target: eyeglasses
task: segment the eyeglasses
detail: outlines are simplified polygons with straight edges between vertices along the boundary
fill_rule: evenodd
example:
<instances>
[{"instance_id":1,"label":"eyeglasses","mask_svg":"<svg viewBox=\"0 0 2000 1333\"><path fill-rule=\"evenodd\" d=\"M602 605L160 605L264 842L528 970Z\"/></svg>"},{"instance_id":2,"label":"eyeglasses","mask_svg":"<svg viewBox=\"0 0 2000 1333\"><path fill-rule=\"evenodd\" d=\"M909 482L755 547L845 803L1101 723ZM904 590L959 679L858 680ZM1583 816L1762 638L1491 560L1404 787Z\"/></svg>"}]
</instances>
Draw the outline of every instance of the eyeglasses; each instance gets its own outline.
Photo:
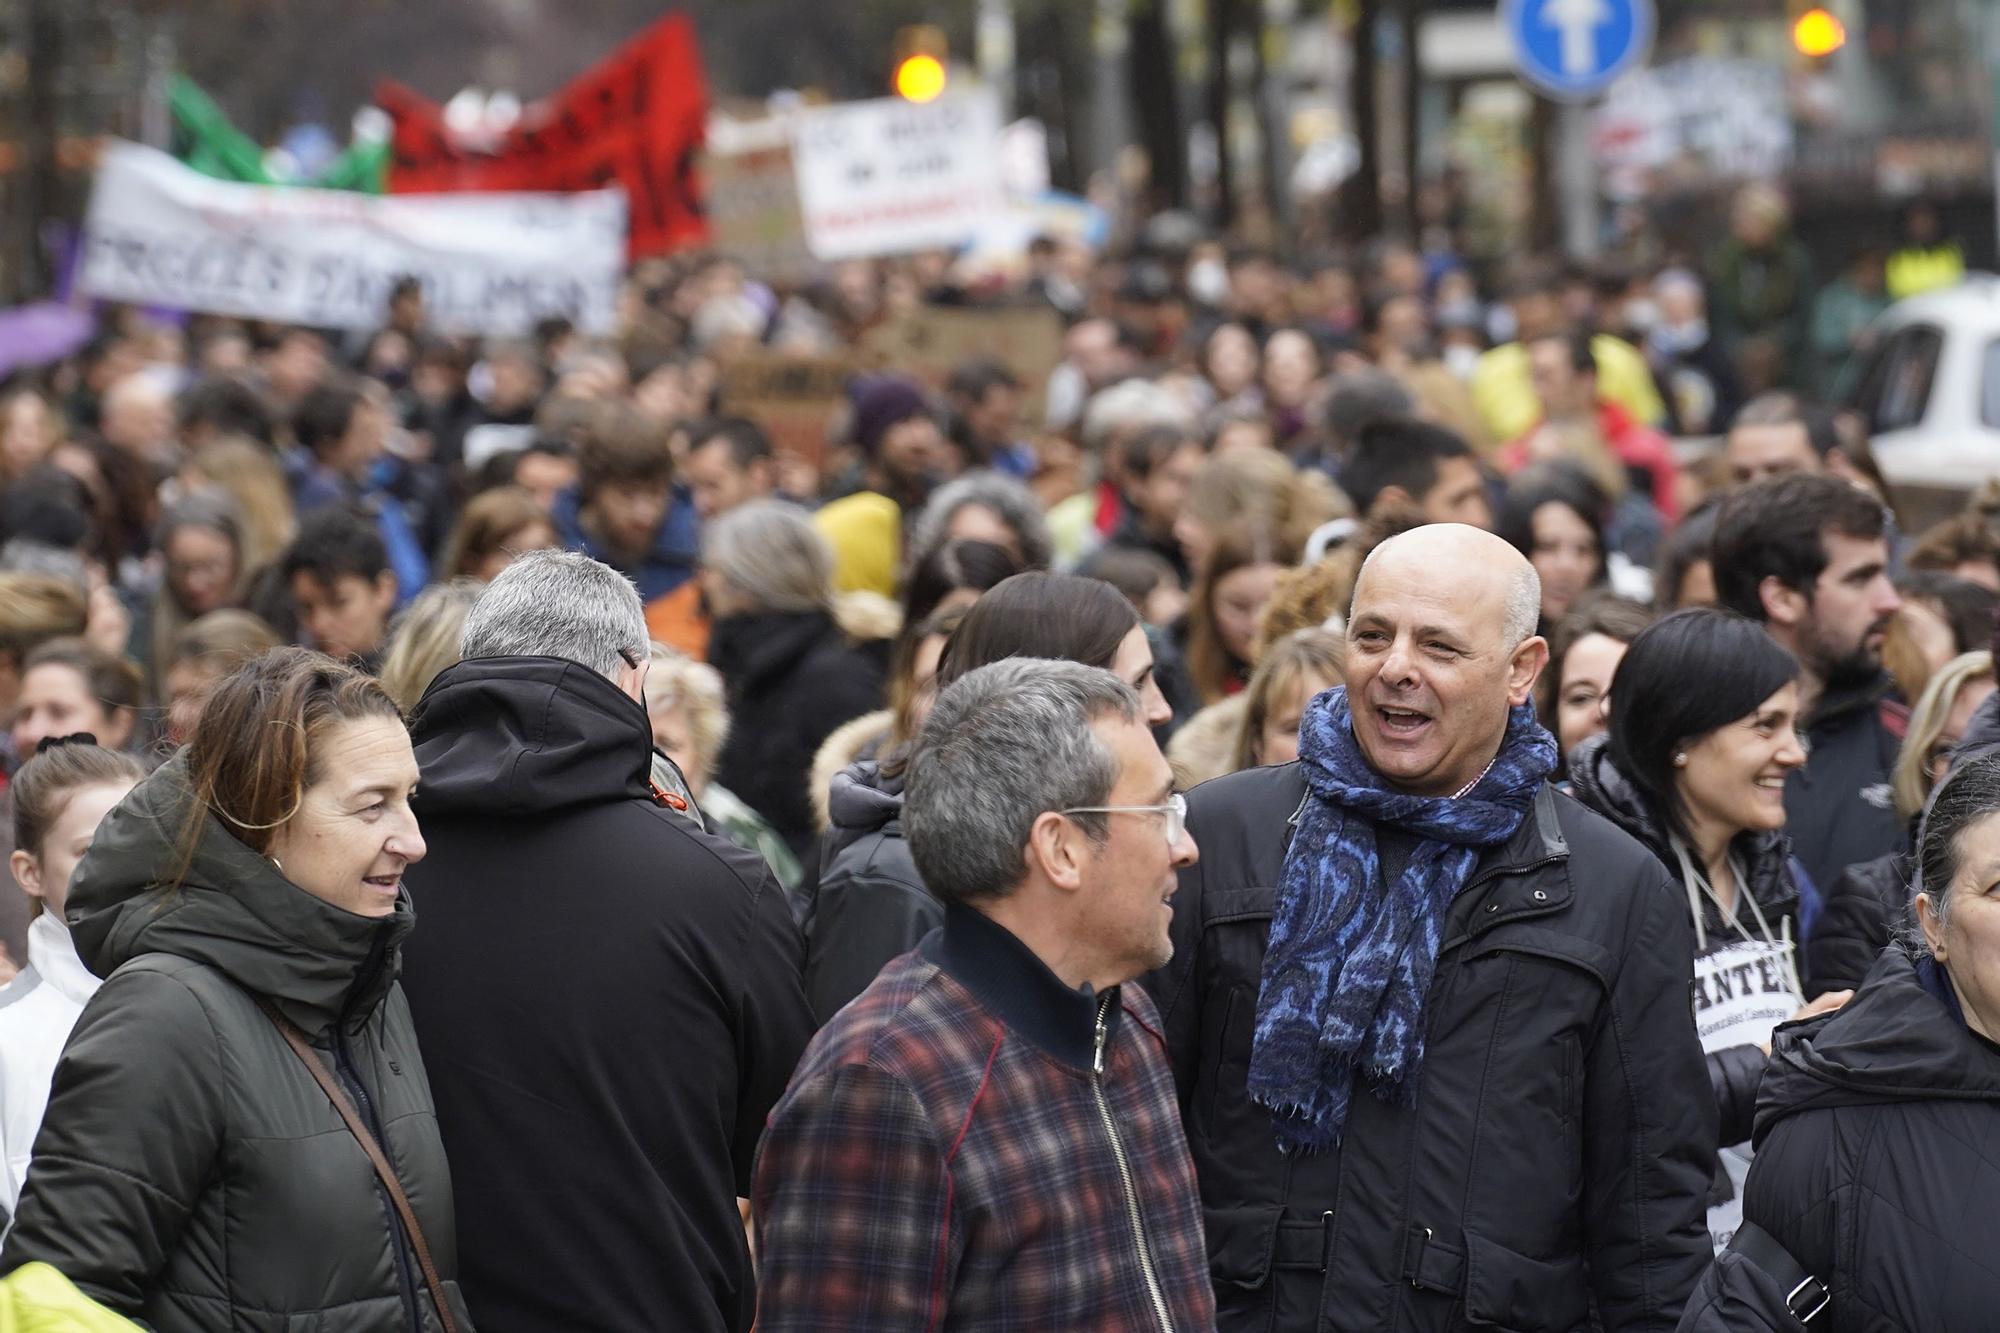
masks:
<instances>
[{"instance_id":1,"label":"eyeglasses","mask_svg":"<svg viewBox=\"0 0 2000 1333\"><path fill-rule=\"evenodd\" d=\"M628 648L619 648L615 651L628 667L636 670L640 667L642 660L637 652Z\"/></svg>"},{"instance_id":2,"label":"eyeglasses","mask_svg":"<svg viewBox=\"0 0 2000 1333\"><path fill-rule=\"evenodd\" d=\"M1106 814L1125 813L1159 815L1164 817L1165 838L1170 847L1176 844L1186 835L1187 804L1184 794L1174 793L1165 804L1146 806L1073 807L1056 812L1065 816L1084 814Z\"/></svg>"}]
</instances>

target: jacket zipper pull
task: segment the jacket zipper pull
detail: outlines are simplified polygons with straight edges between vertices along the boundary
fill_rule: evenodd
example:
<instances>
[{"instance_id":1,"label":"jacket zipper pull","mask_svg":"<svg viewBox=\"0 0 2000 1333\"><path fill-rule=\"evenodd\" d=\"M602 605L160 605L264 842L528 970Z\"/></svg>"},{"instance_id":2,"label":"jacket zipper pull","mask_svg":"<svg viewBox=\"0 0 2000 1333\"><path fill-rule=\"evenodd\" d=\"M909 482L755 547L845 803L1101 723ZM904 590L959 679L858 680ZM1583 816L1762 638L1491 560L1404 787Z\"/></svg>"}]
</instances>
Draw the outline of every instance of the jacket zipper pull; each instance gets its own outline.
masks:
<instances>
[{"instance_id":1,"label":"jacket zipper pull","mask_svg":"<svg viewBox=\"0 0 2000 1333\"><path fill-rule=\"evenodd\" d=\"M1105 1015L1106 1004L1100 1000L1096 1021L1095 1031L1093 1073L1099 1076L1103 1075L1107 1032L1107 1025Z\"/></svg>"}]
</instances>

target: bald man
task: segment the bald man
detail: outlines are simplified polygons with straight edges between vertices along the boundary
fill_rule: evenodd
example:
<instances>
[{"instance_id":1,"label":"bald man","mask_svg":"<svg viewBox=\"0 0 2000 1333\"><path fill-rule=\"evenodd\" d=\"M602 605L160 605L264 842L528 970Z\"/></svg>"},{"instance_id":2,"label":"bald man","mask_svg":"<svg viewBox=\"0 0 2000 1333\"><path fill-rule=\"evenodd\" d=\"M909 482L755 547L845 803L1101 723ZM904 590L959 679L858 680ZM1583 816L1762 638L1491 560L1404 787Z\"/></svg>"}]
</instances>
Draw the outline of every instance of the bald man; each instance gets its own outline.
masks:
<instances>
[{"instance_id":1,"label":"bald man","mask_svg":"<svg viewBox=\"0 0 2000 1333\"><path fill-rule=\"evenodd\" d=\"M173 403L171 394L152 376L140 371L115 381L105 394L100 407L100 432L105 440L122 451L155 466L164 467L172 464L175 451Z\"/></svg>"},{"instance_id":2,"label":"bald man","mask_svg":"<svg viewBox=\"0 0 2000 1333\"><path fill-rule=\"evenodd\" d=\"M1347 683L1312 700L1301 723L1301 759L1220 778L1191 793L1189 827L1204 850L1173 898L1175 957L1145 982L1159 1004L1203 1198L1221 1330L1669 1329L1711 1254L1703 1216L1716 1147L1717 1115L1688 1001L1693 952L1686 910L1655 857L1549 785L1556 749L1527 702L1549 651L1534 631L1541 590L1531 565L1503 541L1472 526L1428 525L1381 544L1362 567L1347 624Z\"/></svg>"}]
</instances>

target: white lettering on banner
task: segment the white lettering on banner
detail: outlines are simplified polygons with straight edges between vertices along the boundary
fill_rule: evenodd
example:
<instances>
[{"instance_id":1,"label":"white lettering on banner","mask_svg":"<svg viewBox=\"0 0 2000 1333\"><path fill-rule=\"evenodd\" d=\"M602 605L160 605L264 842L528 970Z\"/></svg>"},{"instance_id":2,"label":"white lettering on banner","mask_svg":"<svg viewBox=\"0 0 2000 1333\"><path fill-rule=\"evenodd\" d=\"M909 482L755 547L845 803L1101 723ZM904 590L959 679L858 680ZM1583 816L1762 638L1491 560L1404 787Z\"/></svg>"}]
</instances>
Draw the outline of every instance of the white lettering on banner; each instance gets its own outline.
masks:
<instances>
[{"instance_id":1,"label":"white lettering on banner","mask_svg":"<svg viewBox=\"0 0 2000 1333\"><path fill-rule=\"evenodd\" d=\"M1738 1046L1767 1044L1775 1027L1791 1018L1804 1003L1796 977L1792 943L1788 939L1775 943L1749 939L1717 945L1695 959L1692 991L1698 1035L1705 1055ZM1722 1147L1720 1157L1731 1184L1731 1198L1708 1209L1708 1224L1716 1251L1724 1249L1742 1221L1742 1191L1751 1159L1751 1149L1747 1143Z\"/></svg>"},{"instance_id":2,"label":"white lettering on banner","mask_svg":"<svg viewBox=\"0 0 2000 1333\"><path fill-rule=\"evenodd\" d=\"M795 122L793 153L808 246L821 261L857 258L961 244L1005 209L1000 164L1001 123L997 98L989 89L970 89L922 105L888 98L842 104L805 111Z\"/></svg>"},{"instance_id":3,"label":"white lettering on banner","mask_svg":"<svg viewBox=\"0 0 2000 1333\"><path fill-rule=\"evenodd\" d=\"M405 274L420 280L433 326L447 334L515 335L528 333L542 318L564 315L590 336L612 332L625 249L626 208L623 193L615 189L568 195L481 193L374 197L344 192L258 186L213 180L154 150L114 140L102 153L86 223L78 289L93 297L331 328L373 328L380 325L390 289Z\"/></svg>"}]
</instances>

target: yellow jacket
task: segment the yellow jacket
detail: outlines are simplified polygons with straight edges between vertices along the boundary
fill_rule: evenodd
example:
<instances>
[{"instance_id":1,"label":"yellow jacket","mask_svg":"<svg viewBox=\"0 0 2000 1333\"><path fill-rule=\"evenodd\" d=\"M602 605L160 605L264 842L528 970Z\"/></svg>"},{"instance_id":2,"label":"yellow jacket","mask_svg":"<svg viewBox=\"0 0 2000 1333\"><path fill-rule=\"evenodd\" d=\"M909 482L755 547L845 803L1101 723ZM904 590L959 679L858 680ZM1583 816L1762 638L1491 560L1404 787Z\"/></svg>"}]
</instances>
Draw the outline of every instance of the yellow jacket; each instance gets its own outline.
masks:
<instances>
[{"instance_id":1,"label":"yellow jacket","mask_svg":"<svg viewBox=\"0 0 2000 1333\"><path fill-rule=\"evenodd\" d=\"M1532 386L1527 347L1518 341L1490 349L1478 359L1469 384L1473 403L1492 440L1503 443L1523 436L1543 418L1543 409ZM1658 426L1666 413L1651 372L1641 353L1629 343L1605 333L1592 338L1592 350L1597 363L1598 397L1620 404L1639 424Z\"/></svg>"},{"instance_id":2,"label":"yellow jacket","mask_svg":"<svg viewBox=\"0 0 2000 1333\"><path fill-rule=\"evenodd\" d=\"M82 1295L58 1270L46 1264L31 1262L0 1280L0 1333L140 1333L141 1326L111 1312Z\"/></svg>"}]
</instances>

